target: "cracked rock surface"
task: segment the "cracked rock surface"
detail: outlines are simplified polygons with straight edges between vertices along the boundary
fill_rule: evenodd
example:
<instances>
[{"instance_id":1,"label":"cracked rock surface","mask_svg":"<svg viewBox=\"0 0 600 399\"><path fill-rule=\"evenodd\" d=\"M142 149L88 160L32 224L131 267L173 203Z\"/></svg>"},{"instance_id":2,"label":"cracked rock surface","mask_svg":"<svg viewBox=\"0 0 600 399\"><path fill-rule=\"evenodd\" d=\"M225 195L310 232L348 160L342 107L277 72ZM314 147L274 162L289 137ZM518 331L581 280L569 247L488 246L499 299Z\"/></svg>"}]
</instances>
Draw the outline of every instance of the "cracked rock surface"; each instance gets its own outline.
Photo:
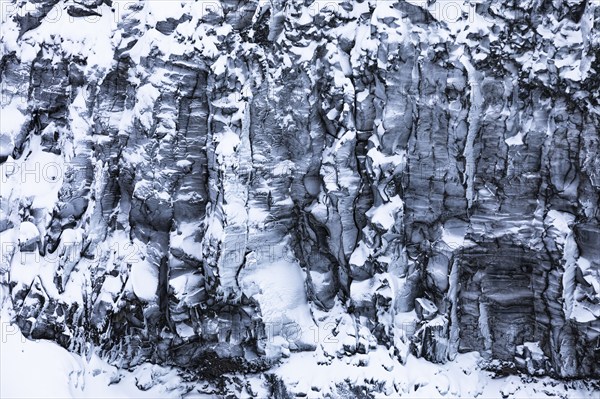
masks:
<instances>
[{"instance_id":1,"label":"cracked rock surface","mask_svg":"<svg viewBox=\"0 0 600 399\"><path fill-rule=\"evenodd\" d=\"M24 336L51 340L72 351L84 353L91 347L110 362L127 368L147 362L193 370L208 378L225 373L265 371L294 352L314 352L325 358L366 355L381 347L402 364L412 355L440 365L474 350L489 364L510 364L523 373L568 378L600 378L600 4L586 0L458 1L453 15L442 0L302 2L222 1L212 9L202 2L17 0L7 5L0 30L2 105L0 140L0 290ZM322 337L334 334L338 347L326 350ZM286 394L284 382L271 381L280 396Z\"/></svg>"}]
</instances>

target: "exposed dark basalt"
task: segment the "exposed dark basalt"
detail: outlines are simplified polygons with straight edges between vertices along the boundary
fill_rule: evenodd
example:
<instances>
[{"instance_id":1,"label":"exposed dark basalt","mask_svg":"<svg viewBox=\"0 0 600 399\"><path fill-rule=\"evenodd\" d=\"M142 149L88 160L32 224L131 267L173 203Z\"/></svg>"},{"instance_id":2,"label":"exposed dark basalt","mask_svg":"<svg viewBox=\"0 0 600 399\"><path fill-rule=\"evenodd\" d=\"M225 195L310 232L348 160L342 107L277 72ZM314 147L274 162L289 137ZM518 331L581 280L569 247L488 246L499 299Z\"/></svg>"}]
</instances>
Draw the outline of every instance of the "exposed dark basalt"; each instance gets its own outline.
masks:
<instances>
[{"instance_id":1,"label":"exposed dark basalt","mask_svg":"<svg viewBox=\"0 0 600 399\"><path fill-rule=\"evenodd\" d=\"M91 1L67 8L70 19L98 18L97 28L112 21L95 42L82 33L83 44L53 31L43 19L58 2L42 1L36 11L10 17L16 43L29 51L3 48L0 69L4 103L20 116L19 126L0 132L2 177L18 188L22 170L36 168L48 197L15 188L4 191L0 208L0 231L4 245L0 267L1 283L10 290L16 320L26 337L52 339L70 349L83 352L92 341L109 361L128 367L148 360L195 370L207 378L231 371L262 370L291 351L315 350L319 344L306 338L320 321L310 312L342 312L334 329L356 341L339 348L341 354L367 353L373 342L387 346L404 362L408 351L441 364L466 351L478 351L489 360L512 362L519 371L563 377L600 377L600 226L599 7L593 2L536 1L521 4L490 1L472 8L462 19L446 20L435 12L407 2L343 2L336 10L320 10L312 3L259 5L257 1L227 1L215 12L202 12L185 2L180 15L158 16L143 4L117 12L107 3ZM272 393L287 396L285 386L273 377ZM288 340L285 330L298 325L302 333ZM412 332L395 323L412 317ZM51 174L49 164L56 163L59 175ZM290 280L268 280L279 273ZM293 308L278 311L278 301Z\"/></svg>"}]
</instances>

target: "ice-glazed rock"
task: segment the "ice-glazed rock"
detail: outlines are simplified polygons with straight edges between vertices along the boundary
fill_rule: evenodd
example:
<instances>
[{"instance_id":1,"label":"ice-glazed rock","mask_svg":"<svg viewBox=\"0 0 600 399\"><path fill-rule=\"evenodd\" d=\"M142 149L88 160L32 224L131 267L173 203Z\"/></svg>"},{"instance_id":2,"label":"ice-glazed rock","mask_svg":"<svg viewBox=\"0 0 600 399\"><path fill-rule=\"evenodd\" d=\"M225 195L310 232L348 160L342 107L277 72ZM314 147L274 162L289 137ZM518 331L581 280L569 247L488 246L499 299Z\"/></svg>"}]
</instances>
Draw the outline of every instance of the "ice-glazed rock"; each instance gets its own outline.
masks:
<instances>
[{"instance_id":1,"label":"ice-glazed rock","mask_svg":"<svg viewBox=\"0 0 600 399\"><path fill-rule=\"evenodd\" d=\"M297 2L269 1L176 2L40 1L11 3L0 27L0 80L2 87L0 137L0 282L11 297L16 321L27 337L51 339L72 350L82 352L92 344L111 363L127 366L147 361L178 366L214 377L227 372L262 370L294 351L313 351L324 360L370 354L380 345L404 364L410 353L438 364L452 359L460 352L479 351L485 359L512 362L524 372L571 377L600 376L600 212L599 84L600 8L595 1L466 1L460 14L445 15L442 1L389 1Z\"/></svg>"}]
</instances>

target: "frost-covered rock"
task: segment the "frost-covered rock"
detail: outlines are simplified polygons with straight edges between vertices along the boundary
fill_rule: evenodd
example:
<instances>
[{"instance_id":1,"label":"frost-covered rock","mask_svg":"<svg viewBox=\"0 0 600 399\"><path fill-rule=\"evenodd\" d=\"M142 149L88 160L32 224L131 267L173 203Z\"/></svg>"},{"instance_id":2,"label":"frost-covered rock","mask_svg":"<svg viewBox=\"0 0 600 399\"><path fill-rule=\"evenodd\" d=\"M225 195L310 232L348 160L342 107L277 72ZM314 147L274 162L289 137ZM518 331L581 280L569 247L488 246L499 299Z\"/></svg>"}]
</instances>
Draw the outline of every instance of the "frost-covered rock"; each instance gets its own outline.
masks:
<instances>
[{"instance_id":1,"label":"frost-covered rock","mask_svg":"<svg viewBox=\"0 0 600 399\"><path fill-rule=\"evenodd\" d=\"M281 359L313 352L323 366L339 360L362 368L375 363L368 356L378 356L389 374L392 360L405 364L418 356L440 364L475 350L486 359L513 362L525 372L563 377L600 377L600 213L599 83L600 7L593 1L469 1L453 4L463 12L452 14L445 1L303 1L144 2L52 0L10 4L0 29L2 104L0 139L0 283L11 299L15 321L27 337L51 339L78 353L91 344L110 362L130 367L147 361L192 369L209 376L267 369ZM429 387L454 396L450 382L443 379ZM390 378L384 392L411 391ZM289 382L273 379L272 386L281 392ZM149 387L149 375L139 375L139 386Z\"/></svg>"}]
</instances>

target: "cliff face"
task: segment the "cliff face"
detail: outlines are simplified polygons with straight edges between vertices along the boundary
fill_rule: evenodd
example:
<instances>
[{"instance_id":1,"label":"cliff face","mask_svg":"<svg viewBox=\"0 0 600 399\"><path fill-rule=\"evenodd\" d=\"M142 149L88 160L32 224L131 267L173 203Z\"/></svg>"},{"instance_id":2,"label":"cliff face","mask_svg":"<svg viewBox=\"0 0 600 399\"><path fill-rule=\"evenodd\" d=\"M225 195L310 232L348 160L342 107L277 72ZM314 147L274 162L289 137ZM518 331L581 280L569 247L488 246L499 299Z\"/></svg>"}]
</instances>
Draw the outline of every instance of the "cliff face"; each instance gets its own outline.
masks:
<instances>
[{"instance_id":1,"label":"cliff face","mask_svg":"<svg viewBox=\"0 0 600 399\"><path fill-rule=\"evenodd\" d=\"M462 352L478 351L486 358L512 362L523 371L567 377L600 377L600 156L599 152L600 10L596 2L547 0L454 2L384 1L269 3L248 1L135 3L105 0L43 1L4 3L1 53L2 105L0 147L2 173L0 218L2 294L12 307L14 319L27 337L51 339L74 351L89 351L90 343L113 362L130 366L147 360L210 373L263 369L291 351L324 351L326 356L366 353L383 344L403 363L410 353L442 364ZM340 344L326 350L322 339L332 334Z\"/></svg>"}]
</instances>

